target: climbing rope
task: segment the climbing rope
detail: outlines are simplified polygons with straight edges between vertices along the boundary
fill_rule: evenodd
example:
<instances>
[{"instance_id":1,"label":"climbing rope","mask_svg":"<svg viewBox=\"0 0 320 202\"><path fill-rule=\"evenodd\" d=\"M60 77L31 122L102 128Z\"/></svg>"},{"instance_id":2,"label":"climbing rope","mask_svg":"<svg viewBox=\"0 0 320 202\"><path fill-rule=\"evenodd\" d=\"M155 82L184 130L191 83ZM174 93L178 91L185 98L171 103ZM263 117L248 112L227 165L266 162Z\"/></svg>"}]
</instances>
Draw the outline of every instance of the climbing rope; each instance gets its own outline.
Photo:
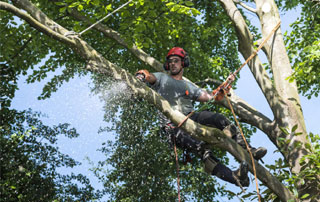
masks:
<instances>
[{"instance_id":1,"label":"climbing rope","mask_svg":"<svg viewBox=\"0 0 320 202\"><path fill-rule=\"evenodd\" d=\"M89 30L93 27L107 18L112 15L116 12L120 10L122 8L127 5L131 2L133 1L131 0L129 1L118 8L112 12L107 15L103 18L98 21L87 28L78 34L81 35L85 32Z\"/></svg>"},{"instance_id":2,"label":"climbing rope","mask_svg":"<svg viewBox=\"0 0 320 202\"><path fill-rule=\"evenodd\" d=\"M241 127L237 119L233 108L229 98L227 97L229 96L225 96L227 100L229 105L234 118L239 129L242 137L245 143L246 147L247 150L250 156L252 165L253 167L253 171L255 179L257 193L259 200L259 202L261 202L261 196L259 192L259 187L257 179L256 170L253 156L248 144L244 135Z\"/></svg>"},{"instance_id":3,"label":"climbing rope","mask_svg":"<svg viewBox=\"0 0 320 202\"><path fill-rule=\"evenodd\" d=\"M131 0L126 3L122 5L115 10L104 17L95 23L91 25L90 26L79 33L77 33L73 31L68 32L64 35L67 36L80 36L84 33L92 28L96 25L98 24L109 17L110 16L117 12L118 11L122 8L126 6L127 5L133 1Z\"/></svg>"}]
</instances>

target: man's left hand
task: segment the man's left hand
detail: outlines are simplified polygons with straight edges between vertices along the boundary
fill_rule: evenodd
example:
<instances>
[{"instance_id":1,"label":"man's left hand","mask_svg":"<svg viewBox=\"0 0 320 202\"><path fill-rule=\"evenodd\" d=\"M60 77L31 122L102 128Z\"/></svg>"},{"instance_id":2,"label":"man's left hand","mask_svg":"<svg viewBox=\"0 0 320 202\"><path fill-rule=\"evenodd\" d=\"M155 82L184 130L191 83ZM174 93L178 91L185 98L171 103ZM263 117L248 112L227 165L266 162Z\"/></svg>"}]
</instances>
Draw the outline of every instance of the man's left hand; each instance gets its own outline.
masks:
<instances>
[{"instance_id":1,"label":"man's left hand","mask_svg":"<svg viewBox=\"0 0 320 202\"><path fill-rule=\"evenodd\" d=\"M145 82L148 78L149 80L150 74L148 70L147 70L141 70L137 71L135 75L137 79L138 78L140 81Z\"/></svg>"}]
</instances>

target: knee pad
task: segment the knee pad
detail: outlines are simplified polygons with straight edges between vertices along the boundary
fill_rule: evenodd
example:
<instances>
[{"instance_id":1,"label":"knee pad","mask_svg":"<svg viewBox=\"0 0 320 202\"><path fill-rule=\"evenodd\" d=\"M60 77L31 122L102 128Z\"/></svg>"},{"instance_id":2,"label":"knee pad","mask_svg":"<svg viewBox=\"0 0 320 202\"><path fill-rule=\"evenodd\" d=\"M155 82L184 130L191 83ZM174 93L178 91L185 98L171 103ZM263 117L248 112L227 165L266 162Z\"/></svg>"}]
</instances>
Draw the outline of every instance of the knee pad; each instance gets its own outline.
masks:
<instances>
[{"instance_id":1,"label":"knee pad","mask_svg":"<svg viewBox=\"0 0 320 202\"><path fill-rule=\"evenodd\" d=\"M204 165L204 171L209 174L211 175L213 170L214 170L214 168L218 165L218 161L214 160L214 158L212 156L211 151L208 151L208 150L204 153L203 157Z\"/></svg>"}]
</instances>

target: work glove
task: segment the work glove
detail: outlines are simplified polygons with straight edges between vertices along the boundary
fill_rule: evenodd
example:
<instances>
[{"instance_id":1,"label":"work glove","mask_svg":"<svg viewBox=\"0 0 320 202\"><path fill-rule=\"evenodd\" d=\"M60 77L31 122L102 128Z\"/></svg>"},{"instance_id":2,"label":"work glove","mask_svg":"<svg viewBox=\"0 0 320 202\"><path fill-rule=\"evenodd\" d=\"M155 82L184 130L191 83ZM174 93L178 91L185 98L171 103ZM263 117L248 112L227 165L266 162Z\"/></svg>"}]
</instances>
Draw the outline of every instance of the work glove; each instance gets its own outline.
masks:
<instances>
[{"instance_id":1,"label":"work glove","mask_svg":"<svg viewBox=\"0 0 320 202\"><path fill-rule=\"evenodd\" d=\"M147 70L140 70L135 73L136 78L143 82L144 82L149 79L150 75L149 71Z\"/></svg>"},{"instance_id":2,"label":"work glove","mask_svg":"<svg viewBox=\"0 0 320 202\"><path fill-rule=\"evenodd\" d=\"M215 95L216 95L215 100L218 101L222 100L224 98L225 94L226 93L229 97L230 93L229 92L232 87L231 83L235 80L235 76L232 72L232 74L230 74L226 80L226 82L217 88L218 89L213 90L212 94Z\"/></svg>"},{"instance_id":3,"label":"work glove","mask_svg":"<svg viewBox=\"0 0 320 202\"><path fill-rule=\"evenodd\" d=\"M219 101L223 99L224 98L224 94L225 94L222 88L218 88L214 90L213 90L212 94L216 96L215 97L214 99L217 101Z\"/></svg>"}]
</instances>

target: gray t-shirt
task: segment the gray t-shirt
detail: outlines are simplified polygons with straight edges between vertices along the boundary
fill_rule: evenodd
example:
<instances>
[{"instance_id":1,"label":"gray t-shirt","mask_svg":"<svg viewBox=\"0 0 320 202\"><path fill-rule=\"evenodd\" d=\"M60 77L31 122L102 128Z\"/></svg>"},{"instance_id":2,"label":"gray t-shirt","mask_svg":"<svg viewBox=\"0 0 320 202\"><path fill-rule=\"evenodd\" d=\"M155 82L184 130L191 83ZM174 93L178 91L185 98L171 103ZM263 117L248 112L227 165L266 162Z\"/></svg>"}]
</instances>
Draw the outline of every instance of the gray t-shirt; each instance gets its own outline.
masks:
<instances>
[{"instance_id":1,"label":"gray t-shirt","mask_svg":"<svg viewBox=\"0 0 320 202\"><path fill-rule=\"evenodd\" d=\"M181 112L186 115L191 112L193 111L192 99L193 100L197 100L201 93L202 89L197 87L191 83L187 81L183 80L177 80L166 74L161 72L156 72L158 73L153 73L157 79L155 83L152 86L156 91L168 101L173 109ZM186 91L190 92L187 96Z\"/></svg>"}]
</instances>

